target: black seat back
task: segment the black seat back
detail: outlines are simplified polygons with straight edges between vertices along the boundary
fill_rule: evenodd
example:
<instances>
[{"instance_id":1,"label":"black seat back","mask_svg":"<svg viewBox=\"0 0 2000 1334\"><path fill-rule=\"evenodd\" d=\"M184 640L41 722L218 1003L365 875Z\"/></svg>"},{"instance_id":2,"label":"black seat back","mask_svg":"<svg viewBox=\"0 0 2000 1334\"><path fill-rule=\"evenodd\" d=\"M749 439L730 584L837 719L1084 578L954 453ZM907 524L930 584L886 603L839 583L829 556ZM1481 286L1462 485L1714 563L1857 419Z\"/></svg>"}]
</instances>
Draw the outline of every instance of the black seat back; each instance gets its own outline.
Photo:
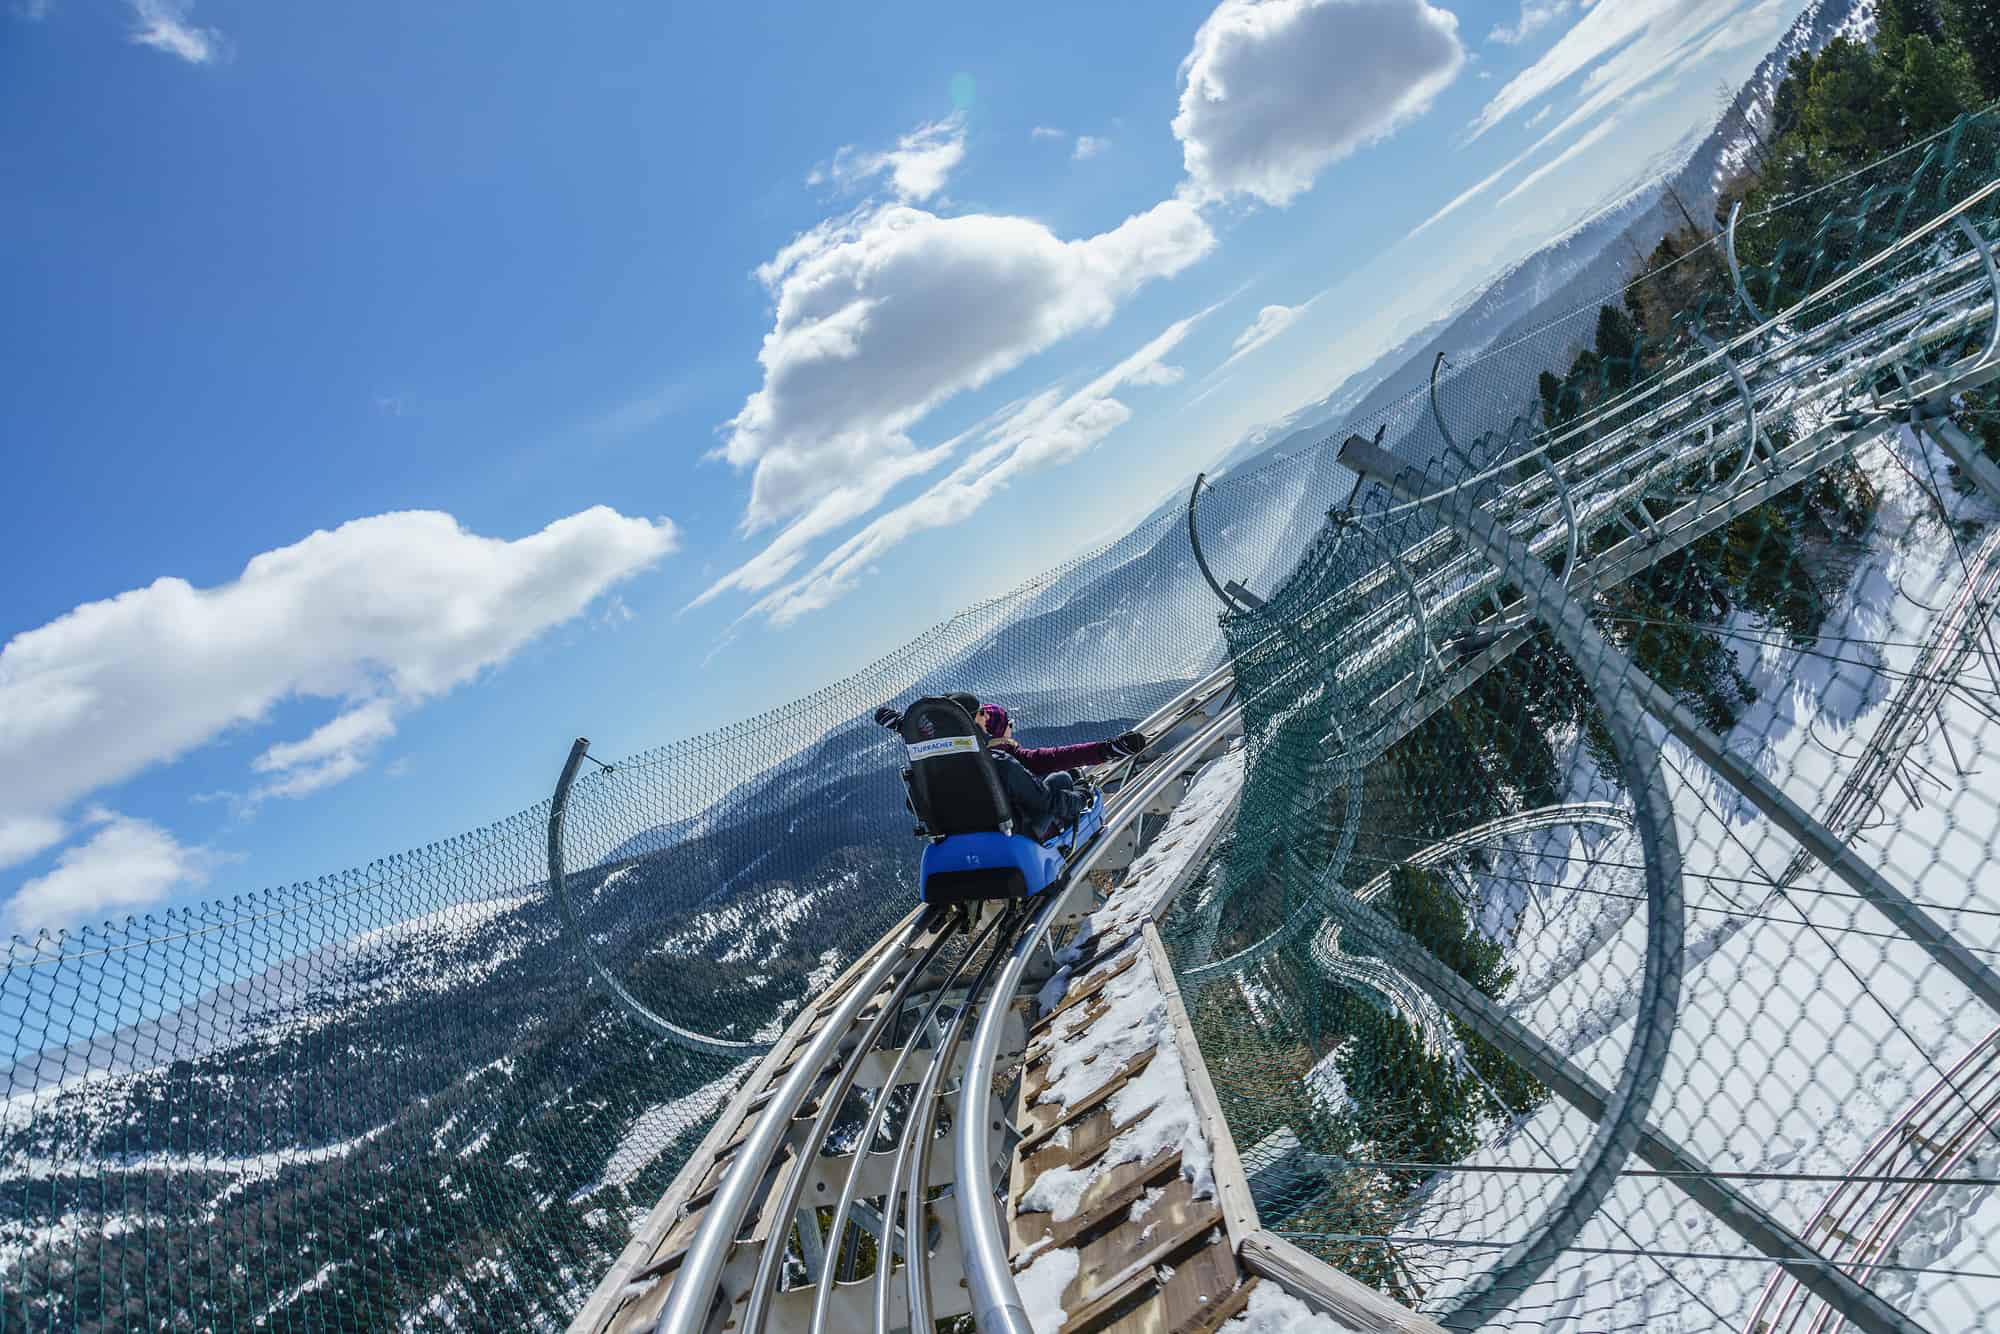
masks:
<instances>
[{"instance_id":1,"label":"black seat back","mask_svg":"<svg viewBox=\"0 0 2000 1334\"><path fill-rule=\"evenodd\" d=\"M901 731L909 759L906 775L914 811L933 836L995 831L1012 832L1012 813L984 735L961 704L946 697L925 697L914 702L904 714Z\"/></svg>"}]
</instances>

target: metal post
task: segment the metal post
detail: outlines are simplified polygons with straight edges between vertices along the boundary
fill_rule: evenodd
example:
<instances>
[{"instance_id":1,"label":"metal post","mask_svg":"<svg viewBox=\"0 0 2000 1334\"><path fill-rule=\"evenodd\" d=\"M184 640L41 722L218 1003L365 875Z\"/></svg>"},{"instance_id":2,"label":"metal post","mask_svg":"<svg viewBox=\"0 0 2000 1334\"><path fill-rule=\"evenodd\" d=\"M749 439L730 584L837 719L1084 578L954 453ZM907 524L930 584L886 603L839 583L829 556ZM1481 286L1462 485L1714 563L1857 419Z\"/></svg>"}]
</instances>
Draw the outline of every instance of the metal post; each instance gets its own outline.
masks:
<instances>
[{"instance_id":1,"label":"metal post","mask_svg":"<svg viewBox=\"0 0 2000 1334\"><path fill-rule=\"evenodd\" d=\"M1932 436L1955 465L1993 501L2000 502L2000 468L1986 457L1979 443L1966 434L1957 424L1944 417L1930 417L1922 420L1918 428Z\"/></svg>"},{"instance_id":2,"label":"metal post","mask_svg":"<svg viewBox=\"0 0 2000 1334\"><path fill-rule=\"evenodd\" d=\"M1979 253L1993 291L1994 325L1987 344L1976 367L1983 367L2000 355L2000 263L1996 263L1992 248L1980 231L1961 214L1956 220L1957 227Z\"/></svg>"},{"instance_id":3,"label":"metal post","mask_svg":"<svg viewBox=\"0 0 2000 1334\"><path fill-rule=\"evenodd\" d=\"M1727 372L1744 404L1746 416L1746 442L1741 462L1727 484L1732 486L1739 481L1752 465L1756 457L1759 435L1755 398L1742 372L1725 348L1718 345L1701 329L1697 328L1692 331L1696 340L1711 356L1715 357Z\"/></svg>"},{"instance_id":4,"label":"metal post","mask_svg":"<svg viewBox=\"0 0 2000 1334\"><path fill-rule=\"evenodd\" d=\"M1191 489L1187 514L1187 527L1193 554L1200 572L1217 597L1230 612L1243 610L1235 595L1245 591L1237 581L1231 580L1227 588L1217 581L1207 563L1199 540L1196 517L1198 500L1205 481L1205 473L1199 473ZM1256 601L1251 605L1262 605Z\"/></svg>"},{"instance_id":5,"label":"metal post","mask_svg":"<svg viewBox=\"0 0 2000 1334\"><path fill-rule=\"evenodd\" d=\"M564 837L568 799L578 771L590 745L588 738L576 738L558 781L551 803L547 835L548 880L556 899L563 925L594 977L641 1025L676 1045L700 1054L743 1058L761 1055L770 1050L772 1044L710 1037L676 1025L650 1009L626 988L598 958L577 920L567 888L564 863Z\"/></svg>"},{"instance_id":6,"label":"metal post","mask_svg":"<svg viewBox=\"0 0 2000 1334\"><path fill-rule=\"evenodd\" d=\"M1725 231L1725 253L1728 267L1738 299L1753 320L1761 324L1766 317L1748 294L1741 272L1736 244L1737 225L1742 209L1742 200L1738 199L1733 204Z\"/></svg>"}]
</instances>

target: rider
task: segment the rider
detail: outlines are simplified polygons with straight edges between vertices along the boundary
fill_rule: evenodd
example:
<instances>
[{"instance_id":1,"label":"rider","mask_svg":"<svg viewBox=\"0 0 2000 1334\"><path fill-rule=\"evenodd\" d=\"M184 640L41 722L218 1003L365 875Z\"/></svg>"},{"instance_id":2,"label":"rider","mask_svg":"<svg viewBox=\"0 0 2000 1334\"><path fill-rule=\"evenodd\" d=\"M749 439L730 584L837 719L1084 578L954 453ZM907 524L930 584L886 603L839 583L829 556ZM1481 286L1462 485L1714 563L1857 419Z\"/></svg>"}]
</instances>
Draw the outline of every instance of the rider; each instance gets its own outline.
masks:
<instances>
[{"instance_id":1,"label":"rider","mask_svg":"<svg viewBox=\"0 0 2000 1334\"><path fill-rule=\"evenodd\" d=\"M1042 842L1074 823L1089 803L1089 795L1071 766L1086 766L1142 751L1148 743L1142 732L1129 731L1107 741L1055 747L1026 748L1013 741L1010 715L1003 706L981 703L967 691L945 696L964 708L989 739L988 750L1019 829ZM875 721L888 729L901 729L902 713L886 705L875 712Z\"/></svg>"},{"instance_id":2,"label":"rider","mask_svg":"<svg viewBox=\"0 0 2000 1334\"><path fill-rule=\"evenodd\" d=\"M1101 764L1113 759L1140 753L1149 745L1148 737L1136 730L1124 732L1109 740L1048 747L1023 747L1013 738L1011 718L1007 710L999 704L980 704L974 714L975 722L988 734L990 749L1010 754L1033 774L1047 776L1063 771Z\"/></svg>"}]
</instances>

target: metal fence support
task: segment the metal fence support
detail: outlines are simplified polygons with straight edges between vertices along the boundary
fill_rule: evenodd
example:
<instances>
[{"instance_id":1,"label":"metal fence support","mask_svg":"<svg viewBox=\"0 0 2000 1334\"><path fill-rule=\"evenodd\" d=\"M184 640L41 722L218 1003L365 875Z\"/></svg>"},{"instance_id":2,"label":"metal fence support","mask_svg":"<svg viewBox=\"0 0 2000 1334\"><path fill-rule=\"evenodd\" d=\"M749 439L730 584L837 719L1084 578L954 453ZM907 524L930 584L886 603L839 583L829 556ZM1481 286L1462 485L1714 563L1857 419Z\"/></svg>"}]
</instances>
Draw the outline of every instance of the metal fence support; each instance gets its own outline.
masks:
<instances>
[{"instance_id":1,"label":"metal fence support","mask_svg":"<svg viewBox=\"0 0 2000 1334\"><path fill-rule=\"evenodd\" d=\"M1578 636L1568 646L1582 669L1589 670L1579 654L1589 654L1618 677L1624 693L1667 728L1684 745L1817 860L1834 872L1987 1006L2000 1014L2000 977L1930 915L1858 856L1838 837L1749 764L1730 752L1722 741L1594 628L1586 605L1569 595L1508 531L1455 491L1433 501L1469 541L1476 543L1507 576L1522 585L1552 628ZM1396 490L1416 493L1393 456L1350 441L1342 460Z\"/></svg>"},{"instance_id":2,"label":"metal fence support","mask_svg":"<svg viewBox=\"0 0 2000 1334\"><path fill-rule=\"evenodd\" d=\"M1741 271L1736 243L1737 227L1742 208L1742 202L1739 198L1732 206L1725 231L1725 256L1736 295L1746 311L1755 322L1762 323L1766 317L1749 295Z\"/></svg>"},{"instance_id":3,"label":"metal fence support","mask_svg":"<svg viewBox=\"0 0 2000 1334\"><path fill-rule=\"evenodd\" d=\"M598 957L577 920L567 888L564 859L564 835L569 796L581 763L589 750L588 738L576 738L555 788L548 820L547 847L548 881L556 899L565 932L569 935L594 977L644 1027L673 1044L701 1054L741 1058L758 1056L770 1051L771 1043L729 1040L700 1034L672 1023L649 1008L617 979Z\"/></svg>"},{"instance_id":4,"label":"metal fence support","mask_svg":"<svg viewBox=\"0 0 2000 1334\"><path fill-rule=\"evenodd\" d=\"M1674 1178L1694 1199L1743 1239L1774 1259L1859 1328L1878 1334L1911 1334L1919 1328L1750 1201L1716 1179L1699 1176L1703 1168L1690 1154L1643 1124L1644 1106L1621 1105L1487 997L1380 916L1349 898L1342 926L1359 933L1383 958L1424 983L1448 1010L1599 1124L1596 1145L1604 1140L1609 1117L1622 1116L1642 1158L1663 1170L1698 1174ZM1514 583L1584 673L1618 749L1641 836L1664 820L1674 882L1673 906L1678 909L1678 849L1673 840L1671 811L1658 772L1658 749L1632 717L1634 703L1651 705L1646 690L1662 693L1591 623L1587 609L1513 536L1463 492L1452 489L1427 501ZM1340 454L1344 464L1408 499L1422 496L1411 475L1388 453L1351 438ZM1667 931L1653 910L1653 885L1661 870L1649 845L1648 984L1656 955L1670 946L1677 992L1681 944L1678 915ZM1634 1054L1659 1031L1651 1078L1656 1087L1664 1062L1666 1038L1655 997L1642 990L1633 1043ZM1622 1153L1614 1162L1606 1154L1578 1171L1609 1172L1598 1197L1608 1192L1624 1160ZM1651 749L1651 763L1640 768L1628 761L1626 747L1635 740ZM1625 1073L1628 1078L1640 1064L1629 1055Z\"/></svg>"},{"instance_id":5,"label":"metal fence support","mask_svg":"<svg viewBox=\"0 0 2000 1334\"><path fill-rule=\"evenodd\" d=\"M1744 405L1746 417L1745 433L1746 441L1742 458L1735 472L1728 481L1731 486L1739 481L1754 463L1760 439L1755 398L1743 373L1725 347L1719 345L1703 331L1697 328L1693 332L1695 339L1711 356L1715 357L1730 377Z\"/></svg>"},{"instance_id":6,"label":"metal fence support","mask_svg":"<svg viewBox=\"0 0 2000 1334\"><path fill-rule=\"evenodd\" d=\"M1918 428L1932 436L1955 465L1993 501L2000 502L2000 468L1986 457L1980 445L1947 417L1923 418Z\"/></svg>"},{"instance_id":7,"label":"metal fence support","mask_svg":"<svg viewBox=\"0 0 2000 1334\"><path fill-rule=\"evenodd\" d=\"M1557 578L1517 541L1520 569L1496 561L1574 655L1596 701L1618 759L1644 849L1649 928L1634 1035L1615 1089L1597 1102L1596 1130L1579 1163L1531 1236L1511 1247L1459 1297L1454 1310L1440 1321L1449 1328L1472 1331L1503 1311L1556 1260L1601 1208L1645 1127L1645 1114L1660 1083L1677 1010L1683 959L1684 909L1681 897L1681 866L1671 801L1642 717L1620 690L1614 663L1590 652L1596 632L1586 617L1548 618L1549 608L1571 603ZM1392 963L1412 965L1438 998L1472 992L1490 1010L1498 1009L1420 946L1405 941ZM1338 458L1359 475L1382 480L1402 472L1391 456L1357 436L1349 436ZM1333 895L1335 911L1364 924L1371 941L1387 925L1340 890ZM1539 1041L1515 1020L1501 1015L1505 1047L1524 1050ZM1449 512L1453 505L1478 513L1473 497L1462 488L1450 488L1437 508ZM1562 1059L1544 1048L1542 1064Z\"/></svg>"}]
</instances>

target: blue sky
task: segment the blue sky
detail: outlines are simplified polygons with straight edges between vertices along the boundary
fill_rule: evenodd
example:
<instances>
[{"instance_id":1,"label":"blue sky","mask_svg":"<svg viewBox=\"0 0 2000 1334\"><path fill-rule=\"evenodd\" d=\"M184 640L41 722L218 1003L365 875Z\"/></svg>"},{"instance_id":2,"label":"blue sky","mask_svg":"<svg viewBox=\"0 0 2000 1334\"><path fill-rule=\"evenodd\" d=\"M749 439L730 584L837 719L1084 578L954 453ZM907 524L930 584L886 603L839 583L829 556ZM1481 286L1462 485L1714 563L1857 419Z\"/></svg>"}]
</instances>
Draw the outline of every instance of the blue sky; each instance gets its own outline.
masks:
<instances>
[{"instance_id":1,"label":"blue sky","mask_svg":"<svg viewBox=\"0 0 2000 1334\"><path fill-rule=\"evenodd\" d=\"M1112 6L602 6L512 11L461 3L284 7L211 0L8 0L0 21L0 332L10 376L0 404L7 570L0 611L0 930L28 931L286 882L475 826L540 799L574 733L617 755L691 734L795 697L860 666L955 609L1117 531L1257 427L1319 396L1469 289L1632 182L1644 164L1709 127L1719 84L1744 78L1804 0L1518 0L1506 5L1394 0L1269 0Z\"/></svg>"}]
</instances>

